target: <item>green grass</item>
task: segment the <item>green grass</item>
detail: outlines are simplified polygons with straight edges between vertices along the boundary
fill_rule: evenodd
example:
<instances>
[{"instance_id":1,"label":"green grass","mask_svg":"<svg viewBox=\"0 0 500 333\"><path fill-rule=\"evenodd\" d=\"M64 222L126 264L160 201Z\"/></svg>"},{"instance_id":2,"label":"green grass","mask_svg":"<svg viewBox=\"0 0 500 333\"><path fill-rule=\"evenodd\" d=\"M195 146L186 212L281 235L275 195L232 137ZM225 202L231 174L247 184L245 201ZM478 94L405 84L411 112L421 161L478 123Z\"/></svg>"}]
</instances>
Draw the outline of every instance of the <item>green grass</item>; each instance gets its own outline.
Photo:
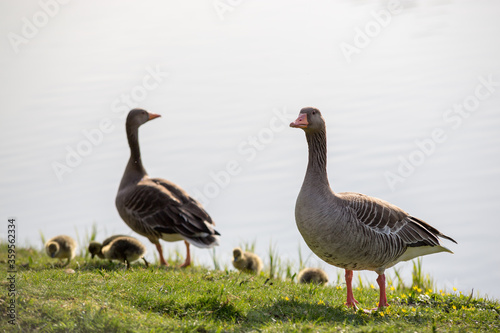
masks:
<instances>
[{"instance_id":1,"label":"green grass","mask_svg":"<svg viewBox=\"0 0 500 333\"><path fill-rule=\"evenodd\" d=\"M198 266L186 269L164 268L152 264L148 270L138 260L128 272L122 264L77 257L66 268L58 268L58 263L36 249L17 249L16 298L16 326L8 323L7 311L1 311L0 331L17 332L313 332L450 332L489 332L500 331L500 306L499 302L463 294L457 291L436 291L425 285L429 280L420 271L424 284L406 288L401 281L388 287L388 299L391 306L380 312L366 313L349 309L343 305L346 296L345 285L339 282L323 287L296 284L286 277L269 279L269 266L265 274L254 276L226 270L213 270ZM354 289L355 296L364 308L374 308L378 299L378 290L365 283ZM4 242L0 247L0 271L4 277L7 271L7 247ZM0 306L5 310L10 300L7 294L8 283L3 277L0 295ZM277 255L276 249L271 247L273 257ZM281 269L274 265L274 275ZM280 270L287 276L287 268Z\"/></svg>"}]
</instances>

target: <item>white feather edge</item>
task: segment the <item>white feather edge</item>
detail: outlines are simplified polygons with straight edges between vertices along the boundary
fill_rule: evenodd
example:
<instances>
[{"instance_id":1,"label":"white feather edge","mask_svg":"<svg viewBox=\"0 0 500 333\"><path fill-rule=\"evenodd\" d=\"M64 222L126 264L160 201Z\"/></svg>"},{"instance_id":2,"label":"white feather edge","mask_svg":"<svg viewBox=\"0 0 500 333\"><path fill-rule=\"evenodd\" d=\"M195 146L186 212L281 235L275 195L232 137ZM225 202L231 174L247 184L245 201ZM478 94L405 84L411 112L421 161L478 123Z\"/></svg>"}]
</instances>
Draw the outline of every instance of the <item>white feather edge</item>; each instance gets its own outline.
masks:
<instances>
[{"instance_id":1,"label":"white feather edge","mask_svg":"<svg viewBox=\"0 0 500 333\"><path fill-rule=\"evenodd\" d=\"M447 248L443 246L422 246L420 247L408 247L406 251L403 254L403 255L398 258L396 262L407 261L413 259L417 257L436 253L443 252L448 252L453 254L453 252Z\"/></svg>"}]
</instances>

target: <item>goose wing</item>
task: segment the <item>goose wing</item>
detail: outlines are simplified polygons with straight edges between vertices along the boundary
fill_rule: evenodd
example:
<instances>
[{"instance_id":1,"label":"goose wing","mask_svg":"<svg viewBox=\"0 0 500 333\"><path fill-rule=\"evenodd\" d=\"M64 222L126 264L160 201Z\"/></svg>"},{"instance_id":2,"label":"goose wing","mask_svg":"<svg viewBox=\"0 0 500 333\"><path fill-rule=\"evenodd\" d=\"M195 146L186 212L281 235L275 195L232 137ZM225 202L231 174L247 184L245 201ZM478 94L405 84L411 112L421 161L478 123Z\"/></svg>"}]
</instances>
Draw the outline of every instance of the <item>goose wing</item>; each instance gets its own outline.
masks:
<instances>
[{"instance_id":1,"label":"goose wing","mask_svg":"<svg viewBox=\"0 0 500 333\"><path fill-rule=\"evenodd\" d=\"M220 234L213 227L214 223L208 214L196 200L192 198L184 191L174 184L166 180L155 178L144 178L131 190L123 201L124 207L128 213L133 216L135 220L144 225L148 229L153 230L158 234L180 234L188 240L192 240L197 244L201 239ZM213 242L211 239L209 243Z\"/></svg>"},{"instance_id":2,"label":"goose wing","mask_svg":"<svg viewBox=\"0 0 500 333\"><path fill-rule=\"evenodd\" d=\"M423 221L410 215L398 207L378 198L371 197L358 193L346 192L339 194L353 217L365 228L372 231L393 236L400 239L406 247L438 246L440 245L438 237L445 238L456 243L456 241L440 232L435 228Z\"/></svg>"}]
</instances>

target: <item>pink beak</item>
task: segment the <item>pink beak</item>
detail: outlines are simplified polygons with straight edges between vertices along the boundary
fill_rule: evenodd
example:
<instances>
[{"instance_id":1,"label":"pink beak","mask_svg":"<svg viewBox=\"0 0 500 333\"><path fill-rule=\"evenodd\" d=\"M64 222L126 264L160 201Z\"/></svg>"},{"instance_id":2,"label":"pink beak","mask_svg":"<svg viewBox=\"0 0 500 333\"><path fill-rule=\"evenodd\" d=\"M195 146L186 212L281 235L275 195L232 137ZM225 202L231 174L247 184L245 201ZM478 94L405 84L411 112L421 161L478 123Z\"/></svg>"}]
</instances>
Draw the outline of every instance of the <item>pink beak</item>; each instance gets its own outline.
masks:
<instances>
[{"instance_id":1,"label":"pink beak","mask_svg":"<svg viewBox=\"0 0 500 333\"><path fill-rule=\"evenodd\" d=\"M308 124L307 118L307 114L302 112L294 122L290 123L290 127L297 128L307 128Z\"/></svg>"}]
</instances>

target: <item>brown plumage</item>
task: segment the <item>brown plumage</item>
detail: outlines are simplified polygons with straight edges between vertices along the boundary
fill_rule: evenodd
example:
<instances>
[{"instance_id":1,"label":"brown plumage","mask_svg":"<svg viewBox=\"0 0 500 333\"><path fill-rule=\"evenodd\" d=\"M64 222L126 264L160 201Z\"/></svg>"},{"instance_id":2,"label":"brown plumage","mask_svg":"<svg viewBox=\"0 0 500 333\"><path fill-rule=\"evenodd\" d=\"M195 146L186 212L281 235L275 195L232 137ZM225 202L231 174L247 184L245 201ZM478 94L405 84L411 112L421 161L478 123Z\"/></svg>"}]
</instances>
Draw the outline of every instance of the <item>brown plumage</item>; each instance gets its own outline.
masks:
<instances>
[{"instance_id":1,"label":"brown plumage","mask_svg":"<svg viewBox=\"0 0 500 333\"><path fill-rule=\"evenodd\" d=\"M322 269L316 268L306 268L302 270L301 270L298 275L298 279L299 283L310 283L314 284L323 285L328 283L328 277L326 273Z\"/></svg>"},{"instance_id":2,"label":"brown plumage","mask_svg":"<svg viewBox=\"0 0 500 333\"><path fill-rule=\"evenodd\" d=\"M70 262L75 256L77 245L76 241L72 237L64 235L60 235L52 238L45 244L45 250L48 255L52 258L67 259L67 262L63 266L67 266Z\"/></svg>"},{"instance_id":3,"label":"brown plumage","mask_svg":"<svg viewBox=\"0 0 500 333\"><path fill-rule=\"evenodd\" d=\"M291 123L290 127L301 128L305 131L309 150L308 166L304 180L296 202L295 213L297 226L306 243L313 252L326 262L346 270L347 296L347 305L355 307L357 302L352 293L352 270L372 270L379 274L377 281L380 287L380 296L379 307L388 306L385 291L385 270L399 262L409 260L419 256L440 252L453 252L439 244L439 237L456 242L425 222L410 215L401 209L383 200L353 192L334 193L331 189L328 181L326 167L327 154L326 149L326 125L320 111L314 108L303 108L295 122Z\"/></svg>"},{"instance_id":4,"label":"brown plumage","mask_svg":"<svg viewBox=\"0 0 500 333\"><path fill-rule=\"evenodd\" d=\"M262 261L259 256L253 253L242 251L240 247L233 249L233 259L232 263L235 268L243 272L257 274L259 274L262 269L263 265Z\"/></svg>"},{"instance_id":5,"label":"brown plumage","mask_svg":"<svg viewBox=\"0 0 500 333\"><path fill-rule=\"evenodd\" d=\"M141 125L160 116L156 114L149 113L142 109L134 109L129 112L126 122L126 131L131 154L120 184L116 199L116 207L121 217L130 228L139 234L146 237L155 244L159 254L161 264L168 265L163 256L160 239L170 242L184 240L187 252L186 259L181 267L189 266L191 261L189 243L201 248L208 248L218 245L219 234L214 228L214 222L198 201L189 196L186 192L172 182L159 178L150 178L143 167L138 140L138 130Z\"/></svg>"},{"instance_id":6,"label":"brown plumage","mask_svg":"<svg viewBox=\"0 0 500 333\"><path fill-rule=\"evenodd\" d=\"M102 247L102 253L104 257L109 260L118 260L126 263L128 270L130 267L130 263L135 261L139 259L143 259L145 263L146 267L149 267L148 263L144 257L146 250L145 246L138 240L132 237L126 236L121 236L123 237L118 237L109 242L108 244Z\"/></svg>"},{"instance_id":7,"label":"brown plumage","mask_svg":"<svg viewBox=\"0 0 500 333\"><path fill-rule=\"evenodd\" d=\"M110 243L110 242L119 237L129 237L125 235L114 235L107 238L101 243L100 243L96 241L92 241L89 243L88 250L91 255L92 260L96 255L101 259L105 259L105 258L102 252L102 248Z\"/></svg>"}]
</instances>

